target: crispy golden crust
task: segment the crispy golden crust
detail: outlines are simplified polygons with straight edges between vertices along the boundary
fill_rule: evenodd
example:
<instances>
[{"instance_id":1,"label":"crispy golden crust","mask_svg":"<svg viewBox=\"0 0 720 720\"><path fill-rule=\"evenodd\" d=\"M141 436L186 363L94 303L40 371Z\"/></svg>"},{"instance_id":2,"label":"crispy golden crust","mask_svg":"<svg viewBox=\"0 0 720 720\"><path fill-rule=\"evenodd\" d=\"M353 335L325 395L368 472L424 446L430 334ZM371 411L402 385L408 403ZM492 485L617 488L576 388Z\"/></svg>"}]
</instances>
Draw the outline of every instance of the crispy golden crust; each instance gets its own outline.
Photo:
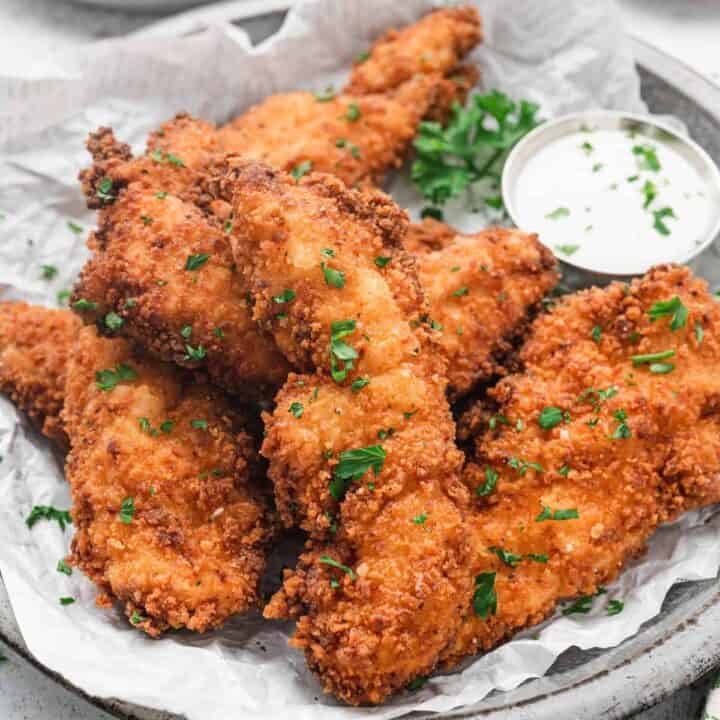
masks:
<instances>
[{"instance_id":1,"label":"crispy golden crust","mask_svg":"<svg viewBox=\"0 0 720 720\"><path fill-rule=\"evenodd\" d=\"M471 593L463 515L467 494L458 477L461 457L453 442L454 428L445 396L444 363L432 351L424 326L411 322L424 308L413 262L400 245L407 221L404 214L384 194L351 192L335 177L313 175L298 183L285 174L232 157L209 183L211 193L232 202L237 223L232 234L235 257L254 293L256 319L271 329L279 345L296 364L316 373L290 377L279 395L276 413L266 417L266 438L262 451L270 461L269 471L285 523L299 522L313 537L296 570L286 572L284 589L277 593L266 610L266 618L297 617L294 645L305 650L310 667L319 675L326 690L353 704L381 702L388 694L430 670L457 630L459 611ZM345 450L381 445L385 456L378 474L368 471L331 494L329 482ZM345 379L330 377L331 323L351 319L356 323L342 340L359 354ZM286 317L278 319L276 297L291 289L295 297L281 305ZM346 573L320 561L325 555L349 567ZM344 273L340 288L325 272L329 271ZM351 384L362 377L370 382L362 388ZM378 257L389 258L382 268L375 262Z\"/></svg>"},{"instance_id":2,"label":"crispy golden crust","mask_svg":"<svg viewBox=\"0 0 720 720\"><path fill-rule=\"evenodd\" d=\"M63 448L67 448L67 439L60 416L63 404L66 369L74 337L81 324L77 317L65 310L55 310L29 305L22 302L0 303L0 391L8 395L11 401L27 414L40 431Z\"/></svg>"},{"instance_id":3,"label":"crispy golden crust","mask_svg":"<svg viewBox=\"0 0 720 720\"><path fill-rule=\"evenodd\" d=\"M272 536L272 525L266 504L249 481L249 463L253 455L251 439L242 431L242 419L231 409L222 393L168 365L142 357L125 340L99 338L94 327L81 329L76 347L70 358L64 416L72 447L65 471L72 488L74 535L71 560L101 589L100 605L118 598L131 622L153 636L169 628L186 628L200 632L219 626L230 616L258 604L257 585L265 565L266 548ZM99 388L97 372L116 369L122 365L133 369L135 375L106 390ZM135 511L126 514L130 498Z\"/></svg>"},{"instance_id":4,"label":"crispy golden crust","mask_svg":"<svg viewBox=\"0 0 720 720\"><path fill-rule=\"evenodd\" d=\"M218 139L224 151L263 161L281 170L298 172L304 168L333 174L352 187L381 183L388 169L399 166L422 118L432 112L440 112L458 93L457 85L436 75L416 77L390 93L359 96L340 94L328 100L319 99L311 92L298 92L271 96L219 130Z\"/></svg>"},{"instance_id":5,"label":"crispy golden crust","mask_svg":"<svg viewBox=\"0 0 720 720\"><path fill-rule=\"evenodd\" d=\"M110 311L123 319L118 332L141 343L159 358L192 368L206 368L212 380L231 392L247 396L263 395L281 385L290 368L270 337L260 332L253 321L240 275L236 272L226 233L218 219L204 215L195 204L184 198L197 196L197 170L209 159L213 143L207 141L205 150L191 150L198 137L205 138L210 130L202 123L183 116L166 126L162 136L152 137L148 145L153 148L162 140L164 157L182 152L189 159L186 167L153 160L151 155L108 166L108 161L100 160L101 172L85 174L96 178L86 188L91 206L97 197L98 178L112 177L115 200L103 203L99 215L99 230L90 237L89 245L94 254L83 270L71 302L84 299L97 305L82 313L86 319L102 321ZM121 153L105 152L112 159ZM187 269L194 261L197 269Z\"/></svg>"},{"instance_id":6,"label":"crispy golden crust","mask_svg":"<svg viewBox=\"0 0 720 720\"><path fill-rule=\"evenodd\" d=\"M492 228L473 235L458 234L446 225L426 218L420 225L411 225L405 246L417 254L420 279L430 305L430 318L438 332L438 342L448 360L448 377L451 396L455 398L467 394L474 386L504 372L503 359L513 347L519 334L525 329L528 315L559 279L554 256L533 235L514 230Z\"/></svg>"},{"instance_id":7,"label":"crispy golden crust","mask_svg":"<svg viewBox=\"0 0 720 720\"><path fill-rule=\"evenodd\" d=\"M418 22L401 30L392 30L374 44L367 59L358 61L354 67L346 92L360 94L384 92L397 87L418 74L450 75L465 55L482 41L482 24L477 9L471 5L438 10L427 15Z\"/></svg>"},{"instance_id":8,"label":"crispy golden crust","mask_svg":"<svg viewBox=\"0 0 720 720\"><path fill-rule=\"evenodd\" d=\"M553 312L538 319L522 354L525 372L505 379L490 393L499 405L494 428L477 438L477 460L466 469L466 480L471 488L486 484L488 466L498 473L497 489L479 500L471 531L479 562L476 573L496 572L497 614L484 621L467 608L463 629L444 659L449 665L498 642L551 613L560 599L595 593L599 586L616 578L626 560L643 551L646 541L658 525L684 511L720 501L720 377L715 370L720 359L720 307L709 295L705 282L692 277L687 268L665 266L656 268L626 289L622 284L581 292L564 300ZM655 302L670 300L677 295L689 311L685 326L672 331L669 316L652 321L647 312ZM647 363L634 367L630 357L674 349L673 370L665 375L651 372ZM543 430L538 418L545 407L556 407L567 414L558 426ZM577 510L578 519L536 521L544 510ZM488 551L493 546L525 557L512 569ZM548 556L546 563L526 559L529 553ZM600 327L599 341L593 338L593 328ZM538 463L543 472L525 464Z\"/></svg>"}]
</instances>

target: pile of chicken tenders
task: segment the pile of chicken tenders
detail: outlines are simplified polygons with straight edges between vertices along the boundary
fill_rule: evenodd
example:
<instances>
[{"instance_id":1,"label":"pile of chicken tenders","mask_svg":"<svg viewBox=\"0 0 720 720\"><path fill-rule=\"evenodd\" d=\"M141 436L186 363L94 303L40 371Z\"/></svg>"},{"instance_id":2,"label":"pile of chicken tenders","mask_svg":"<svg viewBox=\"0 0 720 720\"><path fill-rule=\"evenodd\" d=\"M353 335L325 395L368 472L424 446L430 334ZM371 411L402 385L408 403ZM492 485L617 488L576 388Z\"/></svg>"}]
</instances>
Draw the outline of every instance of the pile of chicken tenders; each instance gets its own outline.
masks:
<instances>
[{"instance_id":1,"label":"pile of chicken tenders","mask_svg":"<svg viewBox=\"0 0 720 720\"><path fill-rule=\"evenodd\" d=\"M75 533L68 562L97 584L99 605L120 604L132 625L155 637L172 628L201 632L221 626L230 616L263 605L264 618L296 620L291 646L301 650L326 691L350 704L374 704L547 618L563 600L592 596L638 554L657 526L687 511L720 501L720 373L720 307L702 282L681 266L659 266L631 283L591 289L543 303L560 278L553 255L531 234L501 227L465 235L432 218L416 225L377 185L407 156L420 121L445 119L477 82L477 71L462 60L482 39L480 18L472 7L436 10L408 28L390 32L357 61L343 91L274 95L222 127L181 113L150 135L145 155L137 156L106 127L87 140L93 163L79 174L88 206L97 210L97 227L88 240L92 255L77 281L67 311L12 302L0 304L0 387L66 455ZM284 530L297 527L307 535L304 551L267 603L258 590L269 553ZM656 356L672 357L670 371L650 371Z\"/></svg>"}]
</instances>

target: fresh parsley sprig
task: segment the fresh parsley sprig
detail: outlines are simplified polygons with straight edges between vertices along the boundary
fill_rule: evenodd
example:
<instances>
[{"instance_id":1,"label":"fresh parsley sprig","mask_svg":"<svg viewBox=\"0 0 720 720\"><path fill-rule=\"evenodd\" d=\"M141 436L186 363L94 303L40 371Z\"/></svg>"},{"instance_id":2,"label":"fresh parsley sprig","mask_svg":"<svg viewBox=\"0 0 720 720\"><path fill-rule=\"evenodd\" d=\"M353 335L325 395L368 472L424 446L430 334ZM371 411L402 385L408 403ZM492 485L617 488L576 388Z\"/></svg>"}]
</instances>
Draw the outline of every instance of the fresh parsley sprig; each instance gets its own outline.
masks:
<instances>
[{"instance_id":1,"label":"fresh parsley sprig","mask_svg":"<svg viewBox=\"0 0 720 720\"><path fill-rule=\"evenodd\" d=\"M514 145L525 135L540 124L537 115L539 108L536 104L524 100L517 103L499 91L493 91L486 95L475 95L465 109L456 103L452 109L452 115L446 129L436 122L421 122L418 136L414 143L418 156L412 167L411 176L419 191L436 206L441 206L450 198L458 196L471 185L488 178L498 178L507 155Z\"/></svg>"}]
</instances>

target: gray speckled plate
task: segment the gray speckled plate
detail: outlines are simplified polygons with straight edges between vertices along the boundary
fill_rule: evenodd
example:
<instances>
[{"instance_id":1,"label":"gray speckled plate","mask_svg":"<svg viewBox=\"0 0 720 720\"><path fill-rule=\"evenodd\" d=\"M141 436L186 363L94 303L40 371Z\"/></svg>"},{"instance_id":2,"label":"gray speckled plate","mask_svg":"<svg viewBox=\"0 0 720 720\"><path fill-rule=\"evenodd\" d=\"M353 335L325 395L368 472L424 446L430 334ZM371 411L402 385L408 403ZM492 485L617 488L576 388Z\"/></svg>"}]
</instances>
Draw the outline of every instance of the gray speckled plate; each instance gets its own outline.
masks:
<instances>
[{"instance_id":1,"label":"gray speckled plate","mask_svg":"<svg viewBox=\"0 0 720 720\"><path fill-rule=\"evenodd\" d=\"M636 636L609 650L585 651L569 650L561 656L545 677L524 684L513 691L492 694L481 703L446 714L445 718L482 718L488 720L568 720L598 718L617 720L655 704L679 688L692 682L713 666L720 664L720 579L677 585L670 593L659 616L646 624ZM692 135L720 165L720 89L671 57L639 41L634 41L634 48L642 80L642 93L652 112L677 115L685 122ZM0 577L0 639L15 653L79 695L86 695L40 664L28 651L18 629ZM180 720L177 716L111 700L86 698L98 707L123 720ZM720 282L720 252L715 243L693 263L694 270L708 279L715 288ZM279 28L281 13L269 13L242 23L256 42ZM190 32L202 26L201 16L191 12L188 21L154 29L150 32ZM270 6L282 5L275 0Z\"/></svg>"}]
</instances>

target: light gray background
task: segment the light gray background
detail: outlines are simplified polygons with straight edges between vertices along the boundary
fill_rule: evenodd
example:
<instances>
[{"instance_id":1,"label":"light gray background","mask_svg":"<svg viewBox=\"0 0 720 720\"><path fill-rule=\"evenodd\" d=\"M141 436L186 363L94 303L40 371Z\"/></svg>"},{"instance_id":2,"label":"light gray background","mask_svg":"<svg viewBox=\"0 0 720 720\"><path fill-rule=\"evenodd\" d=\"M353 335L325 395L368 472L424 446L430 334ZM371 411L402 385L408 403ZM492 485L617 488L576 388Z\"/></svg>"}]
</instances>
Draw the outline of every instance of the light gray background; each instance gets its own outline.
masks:
<instances>
[{"instance_id":1,"label":"light gray background","mask_svg":"<svg viewBox=\"0 0 720 720\"><path fill-rule=\"evenodd\" d=\"M139 14L126 11L112 11L92 9L61 0L0 0L0 64L7 69L20 69L32 63L47 61L52 53L72 45L124 34L141 28L163 17L160 13ZM720 3L715 0L618 0L624 12L628 31L672 54L720 84L720 53L716 50L720 33ZM0 664L0 720L111 720L110 716L63 689L34 668L10 658ZM709 677L680 692L661 705L636 716L634 720L699 720L702 715L703 700L709 686Z\"/></svg>"}]
</instances>

